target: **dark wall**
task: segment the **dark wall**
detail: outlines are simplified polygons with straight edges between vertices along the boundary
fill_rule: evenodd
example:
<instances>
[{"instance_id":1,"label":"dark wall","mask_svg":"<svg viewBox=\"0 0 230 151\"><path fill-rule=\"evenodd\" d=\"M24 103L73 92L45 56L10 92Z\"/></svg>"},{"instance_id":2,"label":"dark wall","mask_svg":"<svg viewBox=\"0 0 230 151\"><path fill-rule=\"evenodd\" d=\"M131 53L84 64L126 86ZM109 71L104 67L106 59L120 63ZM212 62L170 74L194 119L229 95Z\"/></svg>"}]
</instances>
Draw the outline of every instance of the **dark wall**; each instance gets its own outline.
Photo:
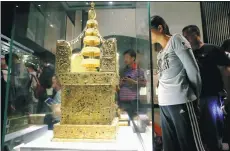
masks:
<instances>
[{"instance_id":1,"label":"dark wall","mask_svg":"<svg viewBox=\"0 0 230 151\"><path fill-rule=\"evenodd\" d=\"M7 37L11 37L11 32L13 23L14 13L16 6L16 2L11 2L13 1L8 2L4 1L5 2L1 2L1 33L7 36Z\"/></svg>"},{"instance_id":2,"label":"dark wall","mask_svg":"<svg viewBox=\"0 0 230 151\"><path fill-rule=\"evenodd\" d=\"M30 8L30 2L20 2L16 5L18 5L18 7L16 7L15 22L15 34L21 37L26 37L26 33L28 25L28 19Z\"/></svg>"},{"instance_id":3,"label":"dark wall","mask_svg":"<svg viewBox=\"0 0 230 151\"><path fill-rule=\"evenodd\" d=\"M27 33L26 35L28 24L28 18L30 10L30 3L32 2L21 2L7 1L3 1L5 2L1 2L1 30L2 34L10 38L11 38L13 23L15 27L14 39L13 37L13 39L18 42L34 51L34 55L38 57L42 60L45 61L49 61L50 63L54 63L55 61L55 56L50 52L44 48L34 42L28 38L27 37Z\"/></svg>"},{"instance_id":4,"label":"dark wall","mask_svg":"<svg viewBox=\"0 0 230 151\"><path fill-rule=\"evenodd\" d=\"M8 37L11 37L11 32L13 24L14 22L15 24L15 33L16 35L20 35L22 37L26 36L26 32L28 20L28 16L29 12L30 2L4 1L5 2L1 2L1 33Z\"/></svg>"},{"instance_id":5,"label":"dark wall","mask_svg":"<svg viewBox=\"0 0 230 151\"><path fill-rule=\"evenodd\" d=\"M203 25L204 39L205 42L214 44L219 45L221 45L225 39L226 39L230 38L230 2L226 2L201 2L202 21Z\"/></svg>"}]
</instances>

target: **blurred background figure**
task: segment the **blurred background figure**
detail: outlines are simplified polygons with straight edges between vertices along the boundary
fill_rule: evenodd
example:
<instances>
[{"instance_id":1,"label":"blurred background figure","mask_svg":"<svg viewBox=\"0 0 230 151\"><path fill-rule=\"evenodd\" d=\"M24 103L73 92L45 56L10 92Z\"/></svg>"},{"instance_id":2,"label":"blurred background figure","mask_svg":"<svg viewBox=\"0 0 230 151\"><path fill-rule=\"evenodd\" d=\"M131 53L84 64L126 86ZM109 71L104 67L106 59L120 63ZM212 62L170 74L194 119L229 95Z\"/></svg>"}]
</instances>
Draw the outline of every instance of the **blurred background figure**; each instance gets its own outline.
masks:
<instances>
[{"instance_id":1,"label":"blurred background figure","mask_svg":"<svg viewBox=\"0 0 230 151\"><path fill-rule=\"evenodd\" d=\"M61 85L59 80L57 76L55 74L52 78L52 87L55 91L56 92L54 96L55 97L48 98L46 98L50 100L49 103L47 101L46 104L51 110L52 112L52 114L48 114L46 115L44 120L45 124L49 125L48 126L48 129L51 130L53 129L53 125L59 122L60 122L61 108Z\"/></svg>"},{"instance_id":2,"label":"blurred background figure","mask_svg":"<svg viewBox=\"0 0 230 151\"><path fill-rule=\"evenodd\" d=\"M29 113L34 114L38 113L37 112L38 97L36 95L36 89L39 84L39 82L37 76L37 70L36 66L32 63L26 63L26 66L28 70L30 78L30 84L29 91L30 95L29 96L30 100L29 105Z\"/></svg>"},{"instance_id":3,"label":"blurred background figure","mask_svg":"<svg viewBox=\"0 0 230 151\"><path fill-rule=\"evenodd\" d=\"M43 90L42 93L40 93L38 105L37 109L37 113L40 113L49 112L50 110L49 106L48 108L44 101L49 97L53 98L56 92L55 91L52 87L52 78L54 74L54 67L51 65L47 63L44 63L39 69L38 80L39 78L40 86L41 86Z\"/></svg>"},{"instance_id":4,"label":"blurred background figure","mask_svg":"<svg viewBox=\"0 0 230 151\"><path fill-rule=\"evenodd\" d=\"M131 119L135 116L137 112L138 104L140 105L140 101L138 99L139 92L139 88L146 85L146 79L145 81L144 71L139 68L136 63L136 53L134 50L130 49L123 53L124 57L124 62L126 66L121 74L120 84L119 99L119 106L126 111Z\"/></svg>"}]
</instances>

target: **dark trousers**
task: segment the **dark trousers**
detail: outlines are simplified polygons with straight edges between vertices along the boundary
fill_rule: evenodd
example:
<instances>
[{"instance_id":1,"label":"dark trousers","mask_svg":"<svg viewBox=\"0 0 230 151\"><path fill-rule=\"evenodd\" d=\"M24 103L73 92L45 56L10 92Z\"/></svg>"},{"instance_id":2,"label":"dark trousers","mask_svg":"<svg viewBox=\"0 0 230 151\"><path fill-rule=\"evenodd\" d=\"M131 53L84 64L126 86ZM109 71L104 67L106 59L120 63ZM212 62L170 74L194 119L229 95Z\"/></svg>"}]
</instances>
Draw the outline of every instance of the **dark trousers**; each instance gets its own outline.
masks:
<instances>
[{"instance_id":1,"label":"dark trousers","mask_svg":"<svg viewBox=\"0 0 230 151\"><path fill-rule=\"evenodd\" d=\"M194 102L189 102L184 104L174 105L164 106L160 106L160 110L161 124L162 129L163 147L164 151L205 151L201 140L201 137L198 124L197 117L198 110L196 105L196 101L192 101Z\"/></svg>"},{"instance_id":2,"label":"dark trousers","mask_svg":"<svg viewBox=\"0 0 230 151\"><path fill-rule=\"evenodd\" d=\"M230 147L230 101L229 103L225 105L225 109L227 113L227 115L225 117L225 132L224 133L226 137L226 143L227 141Z\"/></svg>"},{"instance_id":3,"label":"dark trousers","mask_svg":"<svg viewBox=\"0 0 230 151\"><path fill-rule=\"evenodd\" d=\"M228 143L230 146L230 115L226 115L224 120L224 124L223 137L223 143Z\"/></svg>"},{"instance_id":4,"label":"dark trousers","mask_svg":"<svg viewBox=\"0 0 230 151\"><path fill-rule=\"evenodd\" d=\"M230 147L230 115L227 115L226 118L226 127L227 125L226 129L227 137L227 141ZM229 112L228 114L230 114Z\"/></svg>"},{"instance_id":5,"label":"dark trousers","mask_svg":"<svg viewBox=\"0 0 230 151\"><path fill-rule=\"evenodd\" d=\"M120 101L119 103L119 107L128 113L128 114L130 118L130 119L134 119L133 118L137 113L137 108L138 108L137 104L137 100L133 100L131 101Z\"/></svg>"},{"instance_id":6,"label":"dark trousers","mask_svg":"<svg viewBox=\"0 0 230 151\"><path fill-rule=\"evenodd\" d=\"M52 115L53 114L46 114L44 120L44 124L47 124L48 126L48 130L53 130L54 124L58 123L59 122L61 121L56 120L55 121Z\"/></svg>"},{"instance_id":7,"label":"dark trousers","mask_svg":"<svg viewBox=\"0 0 230 151\"><path fill-rule=\"evenodd\" d=\"M221 103L222 105L220 98L217 96L211 96L209 97L202 97L200 100L200 122L202 138L204 143L210 151L221 151L222 146L222 142L224 125L223 121L224 119L223 113L221 109Z\"/></svg>"}]
</instances>

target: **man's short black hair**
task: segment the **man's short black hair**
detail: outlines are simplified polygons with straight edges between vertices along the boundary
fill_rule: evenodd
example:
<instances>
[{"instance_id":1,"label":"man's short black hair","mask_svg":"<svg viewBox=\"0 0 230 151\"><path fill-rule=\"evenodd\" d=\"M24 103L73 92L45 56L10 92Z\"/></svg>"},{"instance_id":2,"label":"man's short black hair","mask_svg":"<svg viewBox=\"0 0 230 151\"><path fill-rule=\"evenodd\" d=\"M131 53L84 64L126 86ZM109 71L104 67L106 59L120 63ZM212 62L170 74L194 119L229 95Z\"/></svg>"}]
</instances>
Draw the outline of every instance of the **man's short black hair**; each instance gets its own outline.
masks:
<instances>
[{"instance_id":1,"label":"man's short black hair","mask_svg":"<svg viewBox=\"0 0 230 151\"><path fill-rule=\"evenodd\" d=\"M223 50L229 52L230 52L230 39L226 39L223 43L221 47L222 49Z\"/></svg>"},{"instance_id":2,"label":"man's short black hair","mask_svg":"<svg viewBox=\"0 0 230 151\"><path fill-rule=\"evenodd\" d=\"M190 33L194 33L198 36L200 36L200 28L199 30L198 26L194 25L189 25L185 27L182 29L183 34L185 32Z\"/></svg>"},{"instance_id":3,"label":"man's short black hair","mask_svg":"<svg viewBox=\"0 0 230 151\"><path fill-rule=\"evenodd\" d=\"M122 54L124 55L128 54L132 57L133 57L135 61L136 57L136 53L133 49L129 49L127 50Z\"/></svg>"}]
</instances>

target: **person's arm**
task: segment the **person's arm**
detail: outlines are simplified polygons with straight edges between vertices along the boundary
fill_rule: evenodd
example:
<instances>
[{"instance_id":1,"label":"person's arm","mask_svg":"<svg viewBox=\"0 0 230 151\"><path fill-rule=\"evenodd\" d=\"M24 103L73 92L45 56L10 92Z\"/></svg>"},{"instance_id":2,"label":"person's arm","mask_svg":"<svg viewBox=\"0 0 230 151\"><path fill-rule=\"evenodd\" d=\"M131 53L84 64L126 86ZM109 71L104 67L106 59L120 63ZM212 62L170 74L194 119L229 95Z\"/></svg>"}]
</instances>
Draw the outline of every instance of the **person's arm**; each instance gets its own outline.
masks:
<instances>
[{"instance_id":1,"label":"person's arm","mask_svg":"<svg viewBox=\"0 0 230 151\"><path fill-rule=\"evenodd\" d=\"M225 53L228 58L229 60L230 58L230 52L225 52Z\"/></svg>"},{"instance_id":2,"label":"person's arm","mask_svg":"<svg viewBox=\"0 0 230 151\"><path fill-rule=\"evenodd\" d=\"M129 84L134 85L138 85L138 87L145 87L146 85L146 80L144 75L144 71L141 69L137 69L137 75L138 73L137 78L138 79L134 79L127 77L123 79L129 83Z\"/></svg>"},{"instance_id":3,"label":"person's arm","mask_svg":"<svg viewBox=\"0 0 230 151\"><path fill-rule=\"evenodd\" d=\"M225 70L225 74L228 76L230 76L230 66L227 66ZM225 53L227 57L229 61L230 59L230 53L229 52L225 52Z\"/></svg>"},{"instance_id":4,"label":"person's arm","mask_svg":"<svg viewBox=\"0 0 230 151\"><path fill-rule=\"evenodd\" d=\"M226 76L230 76L230 53L228 52L224 52L223 49L222 51L220 47L216 46L216 49L214 51L214 58L216 65L221 66L222 66L225 68L225 72L224 70Z\"/></svg>"},{"instance_id":5,"label":"person's arm","mask_svg":"<svg viewBox=\"0 0 230 151\"><path fill-rule=\"evenodd\" d=\"M137 85L139 83L137 81L131 78L127 77L126 77L122 80L129 83L127 84L133 85ZM123 81L123 83L124 83L124 82Z\"/></svg>"},{"instance_id":6,"label":"person's arm","mask_svg":"<svg viewBox=\"0 0 230 151\"><path fill-rule=\"evenodd\" d=\"M139 87L145 87L147 82L145 77L144 72L142 69L138 69L138 73L139 73L137 82Z\"/></svg>"},{"instance_id":7,"label":"person's arm","mask_svg":"<svg viewBox=\"0 0 230 151\"><path fill-rule=\"evenodd\" d=\"M2 70L3 75L2 75L5 82L7 82L8 71L6 70Z\"/></svg>"},{"instance_id":8,"label":"person's arm","mask_svg":"<svg viewBox=\"0 0 230 151\"><path fill-rule=\"evenodd\" d=\"M193 88L196 94L198 99L199 99L201 91L201 86L202 86L200 74L199 68L195 58L192 51L191 47L189 43L183 36L178 34L179 35L175 35L173 43L173 48L177 56L178 56L182 63L186 71L187 75L188 78L192 88Z\"/></svg>"},{"instance_id":9,"label":"person's arm","mask_svg":"<svg viewBox=\"0 0 230 151\"><path fill-rule=\"evenodd\" d=\"M54 98L53 103L51 106L52 111L54 116L56 116L60 117L61 113L61 91L59 92L57 92Z\"/></svg>"},{"instance_id":10,"label":"person's arm","mask_svg":"<svg viewBox=\"0 0 230 151\"><path fill-rule=\"evenodd\" d=\"M32 89L35 89L37 86L36 76L32 74L31 75L32 81L31 85Z\"/></svg>"},{"instance_id":11,"label":"person's arm","mask_svg":"<svg viewBox=\"0 0 230 151\"><path fill-rule=\"evenodd\" d=\"M61 115L61 104L52 104L51 107L53 114L55 117L60 117Z\"/></svg>"}]
</instances>

